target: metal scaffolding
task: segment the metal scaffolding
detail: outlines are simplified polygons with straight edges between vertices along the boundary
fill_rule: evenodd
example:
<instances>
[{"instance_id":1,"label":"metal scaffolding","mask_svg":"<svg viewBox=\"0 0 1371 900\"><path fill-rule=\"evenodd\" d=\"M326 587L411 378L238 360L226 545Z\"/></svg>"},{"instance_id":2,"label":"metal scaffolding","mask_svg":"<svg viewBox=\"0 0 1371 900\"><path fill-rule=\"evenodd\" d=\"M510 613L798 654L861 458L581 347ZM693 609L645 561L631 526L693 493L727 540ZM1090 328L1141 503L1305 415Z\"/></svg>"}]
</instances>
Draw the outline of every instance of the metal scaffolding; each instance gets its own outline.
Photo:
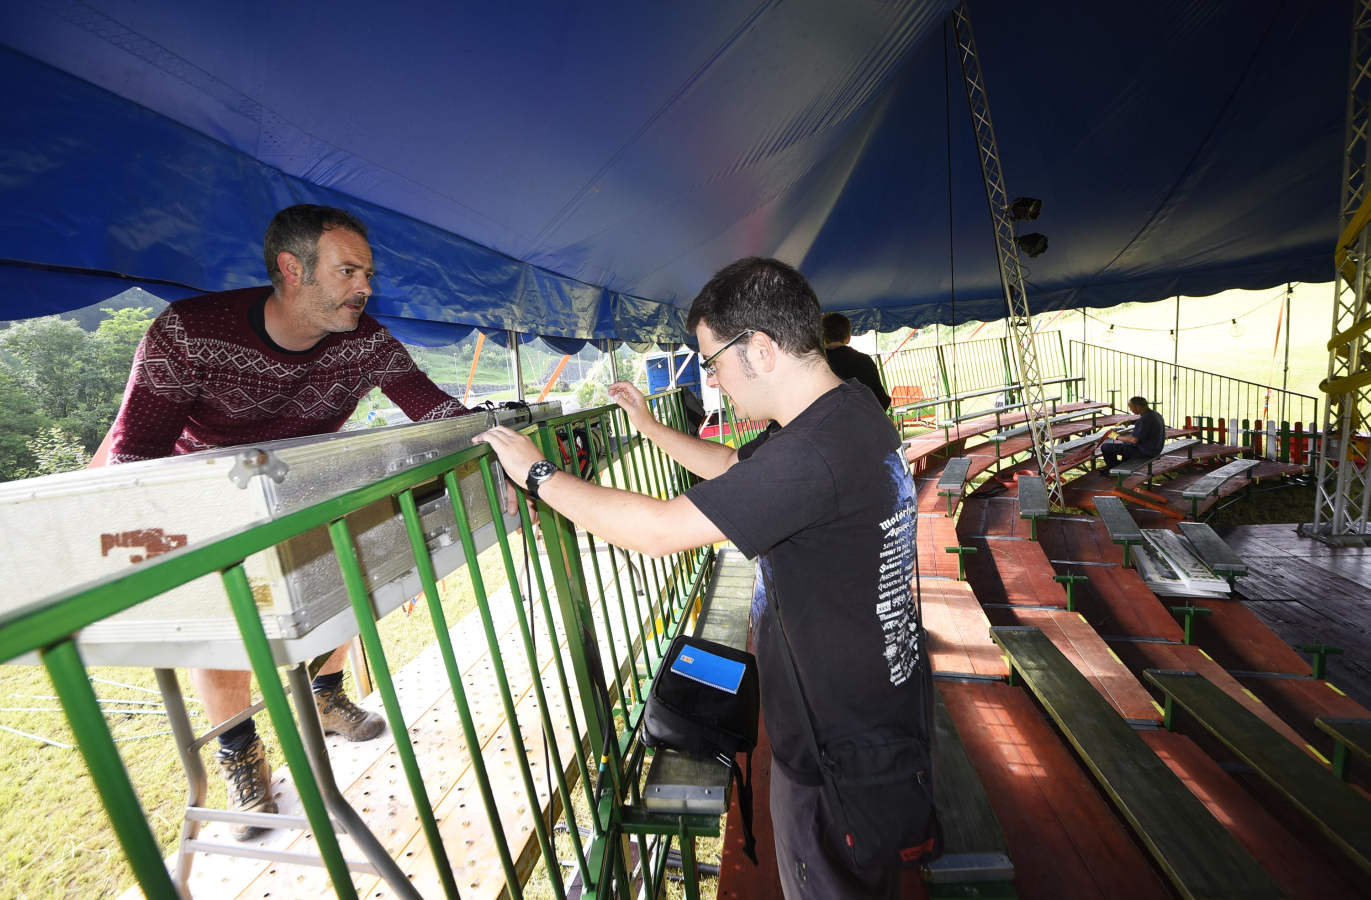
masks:
<instances>
[{"instance_id":1,"label":"metal scaffolding","mask_svg":"<svg viewBox=\"0 0 1371 900\"><path fill-rule=\"evenodd\" d=\"M962 1L953 12L953 17L963 78L976 139L991 218L993 223L999 268L1007 306L1007 326L1013 341L1029 431L1032 437L1034 456L1047 488L1050 508L1063 508L1062 488L1051 444L1049 413L1034 345L1032 317L1028 307L1015 232L991 119L989 105L966 4Z\"/></svg>"},{"instance_id":2,"label":"metal scaffolding","mask_svg":"<svg viewBox=\"0 0 1371 900\"><path fill-rule=\"evenodd\" d=\"M1352 25L1342 200L1340 210L1341 233L1335 252L1335 288L1328 377L1320 386L1326 394L1324 436L1317 463L1317 485L1313 524L1304 527L1305 533L1334 542L1366 542L1371 536L1367 505L1371 504L1371 466L1368 462L1367 422L1371 419L1371 316L1367 299L1371 246L1371 195L1368 191L1368 175L1371 171L1371 0L1357 0Z\"/></svg>"}]
</instances>

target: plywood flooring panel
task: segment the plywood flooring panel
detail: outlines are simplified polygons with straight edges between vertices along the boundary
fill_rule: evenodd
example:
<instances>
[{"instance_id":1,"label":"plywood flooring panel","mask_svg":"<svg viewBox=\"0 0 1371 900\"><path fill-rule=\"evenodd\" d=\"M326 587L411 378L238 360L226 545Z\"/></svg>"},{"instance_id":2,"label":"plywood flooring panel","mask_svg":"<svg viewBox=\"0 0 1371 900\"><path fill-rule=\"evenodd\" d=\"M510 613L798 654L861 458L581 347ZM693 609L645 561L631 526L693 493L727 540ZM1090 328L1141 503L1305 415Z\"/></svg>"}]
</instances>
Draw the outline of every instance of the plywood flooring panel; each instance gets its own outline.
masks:
<instances>
[{"instance_id":1,"label":"plywood flooring panel","mask_svg":"<svg viewBox=\"0 0 1371 900\"><path fill-rule=\"evenodd\" d=\"M942 683L939 688L1004 831L1016 872L1014 886L1019 898L1060 898L1114 900L1172 897L1168 889L1089 777L1025 690L1001 684Z\"/></svg>"},{"instance_id":2,"label":"plywood flooring panel","mask_svg":"<svg viewBox=\"0 0 1371 900\"><path fill-rule=\"evenodd\" d=\"M929 651L935 673L945 675L962 674L986 677L1008 677L1008 668L1000 650L989 637L989 621L967 583L940 579L922 579L921 584L923 616L929 639Z\"/></svg>"},{"instance_id":3,"label":"plywood flooring panel","mask_svg":"<svg viewBox=\"0 0 1371 900\"><path fill-rule=\"evenodd\" d=\"M1039 628L1096 688L1124 718L1136 721L1160 722L1162 717L1151 696L1125 664L1078 614L1060 611L1006 608L987 610L993 624L1034 626Z\"/></svg>"},{"instance_id":4,"label":"plywood flooring panel","mask_svg":"<svg viewBox=\"0 0 1371 900\"><path fill-rule=\"evenodd\" d=\"M1323 841L1305 842L1300 836L1310 834L1308 828L1292 832L1193 742L1182 735L1161 731L1143 731L1140 736L1255 858L1290 897L1318 900L1335 897L1354 897L1359 890L1341 876L1332 860L1323 856Z\"/></svg>"},{"instance_id":5,"label":"plywood flooring panel","mask_svg":"<svg viewBox=\"0 0 1371 900\"><path fill-rule=\"evenodd\" d=\"M1303 746L1305 742L1301 735L1255 695L1245 690L1242 684L1198 647L1179 644L1143 642L1110 641L1109 645L1129 669L1140 677L1144 669L1195 671L1205 677L1296 745Z\"/></svg>"}]
</instances>

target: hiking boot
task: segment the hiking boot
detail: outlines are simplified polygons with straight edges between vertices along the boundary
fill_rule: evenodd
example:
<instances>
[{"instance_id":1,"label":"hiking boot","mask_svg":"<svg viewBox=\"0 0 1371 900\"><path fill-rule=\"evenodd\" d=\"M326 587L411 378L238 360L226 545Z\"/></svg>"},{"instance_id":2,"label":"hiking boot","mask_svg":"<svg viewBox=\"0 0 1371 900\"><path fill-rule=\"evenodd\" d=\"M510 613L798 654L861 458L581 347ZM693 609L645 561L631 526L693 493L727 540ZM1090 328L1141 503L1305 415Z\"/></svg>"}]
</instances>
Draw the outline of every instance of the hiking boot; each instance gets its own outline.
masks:
<instances>
[{"instance_id":1,"label":"hiking boot","mask_svg":"<svg viewBox=\"0 0 1371 900\"><path fill-rule=\"evenodd\" d=\"M261 813L277 813L277 807L270 790L271 769L260 737L255 737L247 747L239 751L219 750L217 756L222 775L228 783L229 809L235 811ZM250 840L268 831L265 827L235 824L230 826L234 838L240 841Z\"/></svg>"},{"instance_id":2,"label":"hiking boot","mask_svg":"<svg viewBox=\"0 0 1371 900\"><path fill-rule=\"evenodd\" d=\"M324 734L339 734L352 742L374 739L384 731L385 721L382 716L362 709L350 700L341 686L315 693L314 697Z\"/></svg>"}]
</instances>

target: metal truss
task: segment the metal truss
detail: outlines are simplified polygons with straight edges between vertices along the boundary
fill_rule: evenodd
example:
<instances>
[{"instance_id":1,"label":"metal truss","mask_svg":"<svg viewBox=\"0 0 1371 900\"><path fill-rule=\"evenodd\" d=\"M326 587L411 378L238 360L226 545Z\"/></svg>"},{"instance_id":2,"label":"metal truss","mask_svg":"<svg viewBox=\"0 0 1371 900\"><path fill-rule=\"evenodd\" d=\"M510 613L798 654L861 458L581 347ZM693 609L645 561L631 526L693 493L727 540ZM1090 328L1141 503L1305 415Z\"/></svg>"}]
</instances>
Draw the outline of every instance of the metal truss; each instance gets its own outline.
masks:
<instances>
[{"instance_id":1,"label":"metal truss","mask_svg":"<svg viewBox=\"0 0 1371 900\"><path fill-rule=\"evenodd\" d=\"M1060 509L1064 506L1061 483L1051 443L1049 416L1034 344L1033 324L1027 301L1014 228L990 114L988 99L966 5L964 1L952 12L961 66L994 232L1001 280L1006 299L1008 329L1011 333L1035 459L1047 488L1050 508Z\"/></svg>"},{"instance_id":2,"label":"metal truss","mask_svg":"<svg viewBox=\"0 0 1371 900\"><path fill-rule=\"evenodd\" d=\"M1304 532L1328 541L1361 543L1371 540L1368 506L1371 501L1371 464L1368 460L1367 430L1371 414L1371 316L1366 293L1371 275L1371 194L1368 179L1371 174L1371 0L1356 0L1352 30L1342 198L1340 212L1341 233L1335 252L1335 290L1328 376L1320 386L1327 395L1322 443L1317 462L1317 487L1313 522Z\"/></svg>"}]
</instances>

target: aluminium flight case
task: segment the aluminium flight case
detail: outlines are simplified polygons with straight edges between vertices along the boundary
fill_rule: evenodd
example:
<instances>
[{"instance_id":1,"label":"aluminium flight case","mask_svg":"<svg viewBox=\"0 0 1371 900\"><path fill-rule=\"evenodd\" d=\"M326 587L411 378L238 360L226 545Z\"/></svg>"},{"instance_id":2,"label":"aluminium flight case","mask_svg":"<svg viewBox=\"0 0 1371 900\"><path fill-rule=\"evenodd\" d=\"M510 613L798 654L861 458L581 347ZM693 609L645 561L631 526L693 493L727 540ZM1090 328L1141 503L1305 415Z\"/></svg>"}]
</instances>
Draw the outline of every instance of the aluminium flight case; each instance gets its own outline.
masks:
<instances>
[{"instance_id":1,"label":"aluminium flight case","mask_svg":"<svg viewBox=\"0 0 1371 900\"><path fill-rule=\"evenodd\" d=\"M60 474L0 484L0 528L9 545L0 557L0 613L111 575L167 552L279 517L471 446L471 438L497 421L514 428L560 416L559 401L442 420L283 440ZM171 667L249 668L249 664L218 573L205 576L84 629L77 640L87 664ZM247 559L245 568L278 664L305 661L344 643L357 629L326 528L321 526ZM422 590L398 503L388 497L347 516L377 616L384 615ZM452 511L440 478L415 488L425 535L440 577L465 563ZM491 514L477 464L469 463L457 472L463 500L480 550L495 540ZM517 527L517 517L507 517L507 526Z\"/></svg>"}]
</instances>

